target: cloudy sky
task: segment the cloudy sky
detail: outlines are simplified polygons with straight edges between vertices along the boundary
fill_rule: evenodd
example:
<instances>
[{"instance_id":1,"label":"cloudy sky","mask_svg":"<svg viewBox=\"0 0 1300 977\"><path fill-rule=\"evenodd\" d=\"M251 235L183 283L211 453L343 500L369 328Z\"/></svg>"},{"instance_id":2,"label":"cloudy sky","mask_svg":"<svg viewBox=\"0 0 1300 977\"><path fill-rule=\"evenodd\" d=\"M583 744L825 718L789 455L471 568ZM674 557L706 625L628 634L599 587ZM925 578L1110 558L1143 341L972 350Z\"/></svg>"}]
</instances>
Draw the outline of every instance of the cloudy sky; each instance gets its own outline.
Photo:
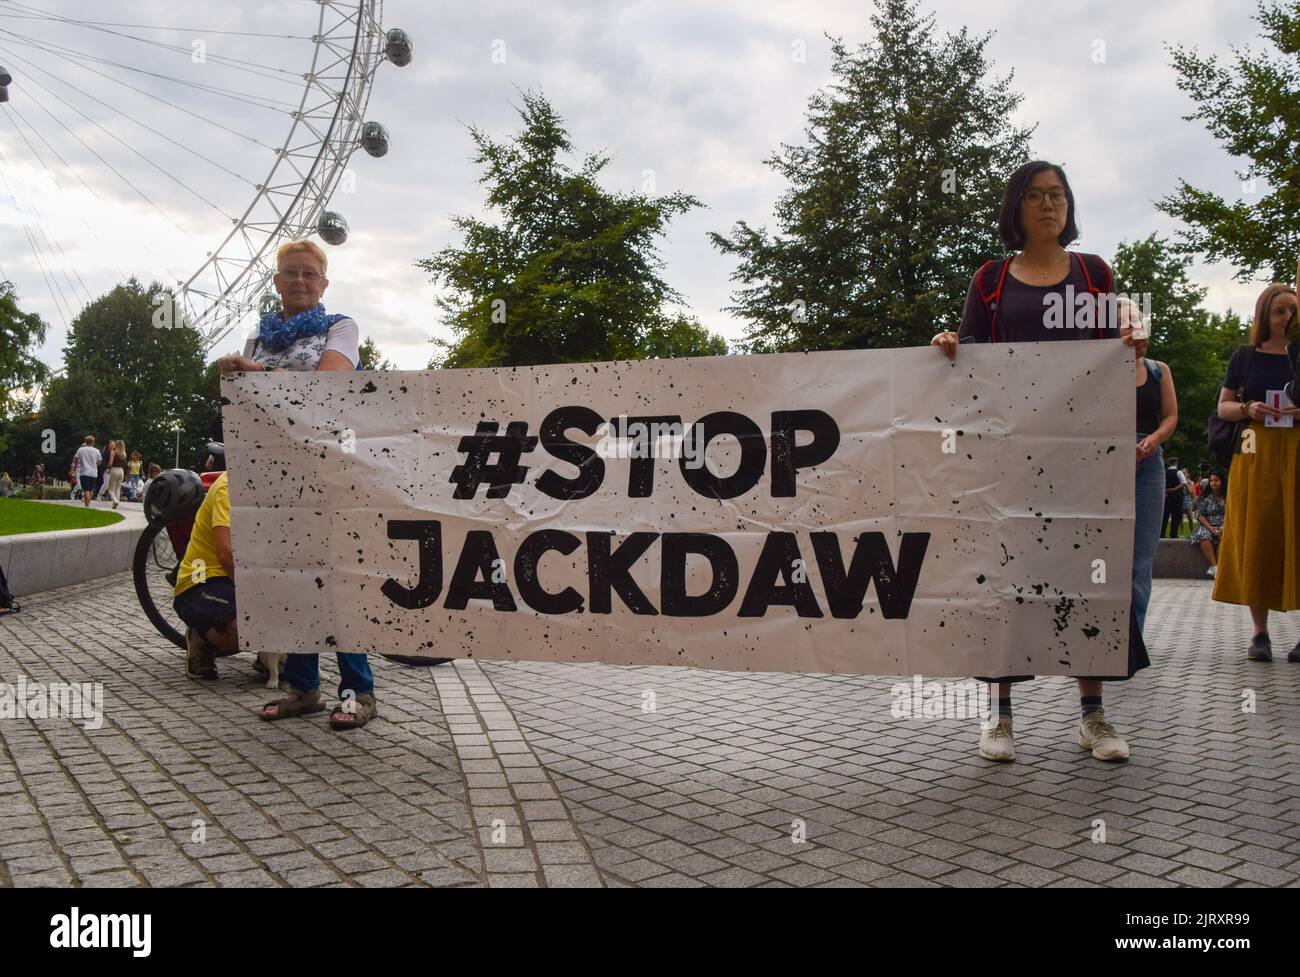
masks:
<instances>
[{"instance_id":1,"label":"cloudy sky","mask_svg":"<svg viewBox=\"0 0 1300 977\"><path fill-rule=\"evenodd\" d=\"M853 45L871 36L866 1L643 0L441 3L387 0L383 24L407 28L415 41L415 60L408 68L380 65L367 115L391 128L393 149L384 159L353 155L354 184L331 202L352 225L348 244L331 250L329 309L350 313L400 368L422 368L431 357L430 337L446 334L437 323L434 288L413 261L456 241L452 215L485 214L467 124L503 138L515 130L520 89L542 91L563 117L578 151L613 155L603 183L610 189L637 191L649 169L660 193L686 189L706 206L674 222L662 248L667 277L706 326L734 340L743 326L726 314L734 263L711 248L705 235L742 219L771 226L772 205L785 186L761 162L781 143L801 140L807 98L829 80L829 33ZM280 104L298 101L318 7L308 0L245 0L199 5L139 0L0 0L0 62L16 77L0 129L0 273L51 326L43 358L57 366L72 314L127 275L166 282L197 269L249 203L291 121ZM1064 163L1080 200L1081 247L1108 256L1119 241L1176 229L1152 204L1182 178L1233 197L1242 193L1233 160L1196 124L1182 121L1193 105L1176 87L1167 46L1183 42L1210 53L1258 42L1253 3L1230 0L1052 2L925 0L942 30L994 31L989 55L1025 96L1015 121L1035 125L1034 155ZM1196 266L1211 308L1249 309L1259 285L1235 283L1227 266ZM241 92L245 100L213 95L186 82ZM49 18L98 22L98 30ZM208 60L194 62L200 40ZM791 57L801 41L807 59ZM234 349L233 336L213 352ZM223 31L290 35L255 37Z\"/></svg>"}]
</instances>

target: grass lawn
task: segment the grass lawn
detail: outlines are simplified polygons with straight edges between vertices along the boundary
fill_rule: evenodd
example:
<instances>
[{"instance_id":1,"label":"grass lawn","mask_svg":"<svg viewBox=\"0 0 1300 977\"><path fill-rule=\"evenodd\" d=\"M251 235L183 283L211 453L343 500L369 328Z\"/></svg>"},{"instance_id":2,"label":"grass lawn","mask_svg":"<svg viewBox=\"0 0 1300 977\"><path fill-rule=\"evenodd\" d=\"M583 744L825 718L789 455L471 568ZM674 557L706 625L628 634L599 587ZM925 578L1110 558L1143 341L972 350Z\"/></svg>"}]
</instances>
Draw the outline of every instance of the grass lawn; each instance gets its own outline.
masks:
<instances>
[{"instance_id":1,"label":"grass lawn","mask_svg":"<svg viewBox=\"0 0 1300 977\"><path fill-rule=\"evenodd\" d=\"M0 498L0 536L52 531L102 527L122 520L123 515L109 510L59 505L36 501Z\"/></svg>"}]
</instances>

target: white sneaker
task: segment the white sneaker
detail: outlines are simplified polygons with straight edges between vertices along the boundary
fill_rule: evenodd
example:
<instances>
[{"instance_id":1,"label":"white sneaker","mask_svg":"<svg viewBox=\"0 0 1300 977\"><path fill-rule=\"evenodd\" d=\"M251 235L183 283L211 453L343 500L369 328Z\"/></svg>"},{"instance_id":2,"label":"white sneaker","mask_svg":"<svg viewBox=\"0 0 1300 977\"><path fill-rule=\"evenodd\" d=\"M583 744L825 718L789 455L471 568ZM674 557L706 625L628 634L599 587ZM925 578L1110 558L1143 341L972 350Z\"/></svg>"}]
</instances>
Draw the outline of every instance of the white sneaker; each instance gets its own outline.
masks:
<instances>
[{"instance_id":1,"label":"white sneaker","mask_svg":"<svg viewBox=\"0 0 1300 977\"><path fill-rule=\"evenodd\" d=\"M1212 577L1215 575L1215 571L1219 569L1218 567L1209 567L1211 568L1205 571L1205 575L1208 577Z\"/></svg>"},{"instance_id":2,"label":"white sneaker","mask_svg":"<svg viewBox=\"0 0 1300 977\"><path fill-rule=\"evenodd\" d=\"M1090 749L1094 758L1105 761L1120 761L1129 759L1130 753L1128 745L1105 718L1103 710L1099 709L1082 718L1080 725L1078 743L1081 748Z\"/></svg>"},{"instance_id":3,"label":"white sneaker","mask_svg":"<svg viewBox=\"0 0 1300 977\"><path fill-rule=\"evenodd\" d=\"M979 747L979 755L984 759L1001 762L1009 762L1015 760L1015 752L1012 734L1012 719L1008 716L997 716L982 725Z\"/></svg>"}]
</instances>

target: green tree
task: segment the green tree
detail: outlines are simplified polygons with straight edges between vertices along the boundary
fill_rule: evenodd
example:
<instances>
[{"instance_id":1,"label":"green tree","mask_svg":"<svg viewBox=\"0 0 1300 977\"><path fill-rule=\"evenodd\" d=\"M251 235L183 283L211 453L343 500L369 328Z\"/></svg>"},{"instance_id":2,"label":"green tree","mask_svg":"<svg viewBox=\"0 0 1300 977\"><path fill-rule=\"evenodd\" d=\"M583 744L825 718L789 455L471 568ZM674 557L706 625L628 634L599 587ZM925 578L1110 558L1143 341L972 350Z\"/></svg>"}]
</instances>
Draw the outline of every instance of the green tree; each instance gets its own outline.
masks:
<instances>
[{"instance_id":1,"label":"green tree","mask_svg":"<svg viewBox=\"0 0 1300 977\"><path fill-rule=\"evenodd\" d=\"M1214 56L1201 56L1195 49L1177 46L1172 49L1178 87L1194 100L1198 108L1184 119L1202 122L1231 155L1248 160L1247 168L1237 172L1248 199L1228 201L1220 194L1179 181L1177 190L1157 203L1158 208L1188 225L1180 234L1180 249L1235 264L1237 280L1293 281L1300 258L1300 78L1300 1L1288 3L1260 4L1256 18L1277 54L1261 54L1249 49L1234 49L1227 65Z\"/></svg>"},{"instance_id":2,"label":"green tree","mask_svg":"<svg viewBox=\"0 0 1300 977\"><path fill-rule=\"evenodd\" d=\"M474 163L482 167L488 205L502 216L498 224L464 216L454 219L464 241L416 263L451 292L437 300L455 342L439 342L444 352L429 365L436 367L477 367L711 354L725 350L725 343L692 320L663 308L682 299L663 279L656 244L672 218L700 205L695 197L680 192L660 197L604 191L596 181L611 157L594 154L585 157L576 171L561 159L574 150L561 119L541 94L523 93L522 130L508 142L497 142L475 127L468 129L477 148Z\"/></svg>"},{"instance_id":3,"label":"green tree","mask_svg":"<svg viewBox=\"0 0 1300 977\"><path fill-rule=\"evenodd\" d=\"M1206 443L1208 417L1216 408L1229 357L1238 345L1247 341L1248 325L1230 311L1225 315L1209 313L1203 306L1206 290L1189 279L1190 258L1165 239L1153 234L1139 241L1119 244L1112 257L1117 291L1134 296L1141 294L1149 296L1150 357L1168 363L1178 393L1179 427L1164 448L1166 457L1176 457L1194 471L1197 461L1210 457Z\"/></svg>"},{"instance_id":4,"label":"green tree","mask_svg":"<svg viewBox=\"0 0 1300 977\"><path fill-rule=\"evenodd\" d=\"M741 260L731 278L745 286L734 293L729 311L748 321L744 347L754 352L922 345L940 328L956 328L972 274L984 261L1005 253L996 233L996 214L1008 174L1028 158L1030 130L1013 127L1009 119L1023 98L1010 87L1011 77L989 78L992 66L984 51L992 35L936 34L933 16L921 17L909 0L880 0L872 21L876 37L853 50L831 37L833 83L809 98L805 145L786 145L764 162L790 184L775 206L776 235L739 221L729 235L711 234L715 247Z\"/></svg>"},{"instance_id":5,"label":"green tree","mask_svg":"<svg viewBox=\"0 0 1300 977\"><path fill-rule=\"evenodd\" d=\"M48 376L48 369L38 357L38 350L46 335L46 325L37 314L22 311L12 282L0 281L0 459L4 458L11 445L14 422L30 413L31 388L44 383Z\"/></svg>"},{"instance_id":6,"label":"green tree","mask_svg":"<svg viewBox=\"0 0 1300 977\"><path fill-rule=\"evenodd\" d=\"M368 338L359 345L359 358L362 369L369 370L395 370L395 365L384 357L380 349L372 338Z\"/></svg>"},{"instance_id":7,"label":"green tree","mask_svg":"<svg viewBox=\"0 0 1300 977\"><path fill-rule=\"evenodd\" d=\"M129 450L140 450L145 460L171 468L176 448L175 427L182 427L180 465L199 468L206 454L204 446L219 430L219 395L214 367L205 368L201 338L169 305L159 284L144 287L133 278L87 305L73 321L64 350L65 374L48 385L41 413L44 425L56 432L58 457L65 463L86 434L124 439Z\"/></svg>"}]
</instances>

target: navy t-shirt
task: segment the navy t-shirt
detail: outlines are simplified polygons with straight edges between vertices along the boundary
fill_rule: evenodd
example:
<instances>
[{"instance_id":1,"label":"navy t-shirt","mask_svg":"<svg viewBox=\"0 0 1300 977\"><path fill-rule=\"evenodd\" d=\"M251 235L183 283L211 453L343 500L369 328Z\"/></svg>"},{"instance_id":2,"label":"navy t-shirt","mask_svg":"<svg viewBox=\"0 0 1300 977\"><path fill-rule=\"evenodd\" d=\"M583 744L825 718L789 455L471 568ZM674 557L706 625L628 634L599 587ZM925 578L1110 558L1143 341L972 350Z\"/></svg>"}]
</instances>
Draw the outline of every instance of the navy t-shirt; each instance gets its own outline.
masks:
<instances>
[{"instance_id":1,"label":"navy t-shirt","mask_svg":"<svg viewBox=\"0 0 1300 977\"><path fill-rule=\"evenodd\" d=\"M1300 353L1300 343L1294 342L1289 345L1288 354L1272 354L1247 346L1239 347L1230 358L1223 386L1235 393L1244 386L1244 400L1265 401L1268 390L1283 390L1294 376L1293 361Z\"/></svg>"},{"instance_id":2,"label":"navy t-shirt","mask_svg":"<svg viewBox=\"0 0 1300 977\"><path fill-rule=\"evenodd\" d=\"M1090 313L1087 324L1093 328L1072 328L1077 321L1070 300L1077 302L1079 296L1090 297L1079 259L1071 252L1070 273L1065 280L1047 287L1022 283L1008 270L1004 280L997 320L997 338L999 342L1030 342L1090 339L1105 335L1114 338L1119 335L1114 330L1099 335ZM988 308L980 298L978 271L972 279L958 333L960 338L971 337L977 342L991 342L992 325ZM1054 323L1048 315L1053 309L1057 310Z\"/></svg>"}]
</instances>

